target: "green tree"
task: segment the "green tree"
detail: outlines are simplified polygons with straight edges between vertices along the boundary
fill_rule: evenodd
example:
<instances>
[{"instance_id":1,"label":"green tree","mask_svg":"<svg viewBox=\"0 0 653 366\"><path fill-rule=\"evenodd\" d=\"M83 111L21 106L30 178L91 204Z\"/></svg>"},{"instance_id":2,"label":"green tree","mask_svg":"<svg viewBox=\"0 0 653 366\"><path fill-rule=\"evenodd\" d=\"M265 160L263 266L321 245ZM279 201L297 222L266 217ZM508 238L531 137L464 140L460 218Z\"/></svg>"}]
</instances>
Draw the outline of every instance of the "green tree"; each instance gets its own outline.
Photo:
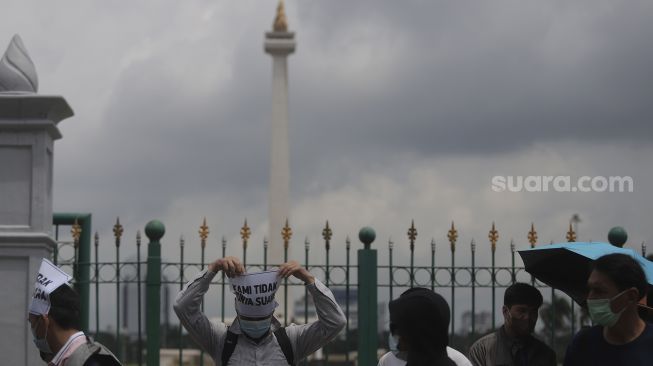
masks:
<instances>
[{"instance_id":1,"label":"green tree","mask_svg":"<svg viewBox=\"0 0 653 366\"><path fill-rule=\"evenodd\" d=\"M539 337L553 348L558 356L558 360L562 360L566 351L566 349L573 336L572 331L572 321L574 324L583 323L587 316L580 308L579 306L575 306L572 313L572 307L570 302L566 297L554 296L552 302L545 302L540 310L540 323L542 327L538 333ZM578 331L578 326L576 326L574 331Z\"/></svg>"}]
</instances>

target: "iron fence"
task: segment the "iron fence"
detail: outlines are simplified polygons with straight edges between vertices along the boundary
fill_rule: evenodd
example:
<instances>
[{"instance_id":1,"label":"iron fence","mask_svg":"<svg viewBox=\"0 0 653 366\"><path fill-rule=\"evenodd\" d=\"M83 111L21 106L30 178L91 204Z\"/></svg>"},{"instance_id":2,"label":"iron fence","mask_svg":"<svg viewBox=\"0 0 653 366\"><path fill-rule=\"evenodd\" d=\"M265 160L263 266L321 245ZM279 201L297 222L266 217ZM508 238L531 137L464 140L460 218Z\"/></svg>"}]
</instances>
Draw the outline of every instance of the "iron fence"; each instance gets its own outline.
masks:
<instances>
[{"instance_id":1,"label":"iron fence","mask_svg":"<svg viewBox=\"0 0 653 366\"><path fill-rule=\"evenodd\" d=\"M376 364L377 349L387 348L387 326L381 323L381 331L375 331L386 303L378 301L377 288L388 301L399 295L398 290L418 286L430 288L447 297L451 308L450 342L453 347L465 352L473 341L497 326L498 293L516 281L528 282L542 289L548 301L542 313L544 340L556 350L560 359L566 343L582 323L582 314L568 298L534 279L520 266L516 265L516 245L512 241L509 246L510 266L496 266L496 252L499 233L493 222L488 235L490 249L490 266L478 266L477 245L473 239L467 248L471 265L457 265L455 253L462 251L458 244L458 231L453 222L447 234L450 263L437 263L436 242L431 240L429 258L416 258L417 229L412 222L408 230L408 264L396 264L397 248L391 239L387 244L387 263L377 263L377 250L370 247L374 237L373 230L359 237L365 246L357 251L357 261L352 261L352 243L348 236L345 242L345 252L335 264L332 259L332 229L327 221L322 233L323 248L315 249L307 238L304 242L304 256L302 265L340 296L336 296L348 319L345 330L337 340L324 347L320 360L310 360L314 364ZM169 291L171 287L180 289L192 276L206 267L206 248L209 236L209 229L205 218L199 227L200 261L188 261L185 256L187 245L184 236L178 240L179 261L162 261L160 241L165 231L162 223L155 221L149 223L144 230L148 239L146 257L142 255L142 238L139 230L131 243L123 243L123 228L118 218L113 228L112 245L115 249L112 258L99 258L100 236L94 233L92 248L90 241L91 220L88 214L56 214L54 219L55 235L59 244L53 258L55 262L74 276L74 284L82 298L83 330L95 336L127 364L158 366L162 347L176 349L176 364L188 364L183 354L196 353L198 348L178 324L171 324L167 317L170 312L169 295L162 300L162 290ZM284 280L280 293L283 298L283 324L308 322L312 319L309 309L310 298L304 287L303 297L295 302L301 310L289 315L289 294L293 288L302 288L303 284L296 280ZM262 263L251 263L248 259L251 230L246 221L240 231L242 253L238 253L248 271L266 270L280 263L268 263L268 241L264 239L262 245ZM223 274L215 277L211 287L217 288L221 322L227 321L226 304L228 285ZM104 309L115 312L114 330L100 330ZM491 312L490 323L484 318L479 327L479 291L489 292L490 303L483 296L481 309ZM292 231L287 223L282 233L284 245L284 261L288 260ZM122 245L132 245L136 255L131 259L120 258ZM526 236L531 248L538 242L535 228L532 224ZM321 250L322 263L311 263L310 256L312 250ZM222 257L237 254L227 252L227 240L223 237L219 242ZM115 304L101 302L100 295L114 292ZM465 314L460 314L458 299L471 307ZM128 288L136 288L135 303L128 301ZM62 240L62 227L70 227L70 240ZM456 319L470 318L466 326L456 329ZM575 233L570 224L566 237L568 241L575 241ZM198 365L204 365L206 359L200 350ZM123 332L135 322L137 326L135 332ZM642 255L647 247L642 243ZM165 321L161 321L162 309Z\"/></svg>"}]
</instances>

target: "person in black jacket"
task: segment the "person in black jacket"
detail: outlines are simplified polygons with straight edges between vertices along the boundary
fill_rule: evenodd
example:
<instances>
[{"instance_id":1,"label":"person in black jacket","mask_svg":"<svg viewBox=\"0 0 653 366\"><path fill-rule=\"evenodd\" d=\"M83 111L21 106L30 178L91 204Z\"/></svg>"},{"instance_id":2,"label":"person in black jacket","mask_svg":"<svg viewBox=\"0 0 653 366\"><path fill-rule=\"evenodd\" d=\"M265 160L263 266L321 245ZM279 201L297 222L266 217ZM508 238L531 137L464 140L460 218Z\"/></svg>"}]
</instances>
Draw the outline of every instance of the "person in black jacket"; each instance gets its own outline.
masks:
<instances>
[{"instance_id":1,"label":"person in black jacket","mask_svg":"<svg viewBox=\"0 0 653 366\"><path fill-rule=\"evenodd\" d=\"M406 353L406 366L453 366L457 365L447 356L448 334L448 329L450 318L450 311L449 306L443 297L426 288L413 288L406 291L398 298L389 302L390 320L390 331L399 337L399 349Z\"/></svg>"}]
</instances>

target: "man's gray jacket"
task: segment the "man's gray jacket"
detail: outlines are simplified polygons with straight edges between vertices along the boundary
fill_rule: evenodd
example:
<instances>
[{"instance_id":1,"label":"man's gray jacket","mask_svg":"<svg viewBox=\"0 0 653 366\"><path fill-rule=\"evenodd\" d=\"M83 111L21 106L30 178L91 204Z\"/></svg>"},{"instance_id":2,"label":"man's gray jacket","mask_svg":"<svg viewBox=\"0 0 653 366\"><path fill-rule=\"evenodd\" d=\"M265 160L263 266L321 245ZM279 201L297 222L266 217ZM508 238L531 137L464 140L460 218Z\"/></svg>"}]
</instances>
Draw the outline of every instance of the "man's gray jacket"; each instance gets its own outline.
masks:
<instances>
[{"instance_id":1,"label":"man's gray jacket","mask_svg":"<svg viewBox=\"0 0 653 366\"><path fill-rule=\"evenodd\" d=\"M223 323L211 323L201 310L201 304L203 297L216 273L205 270L199 273L195 279L191 280L177 296L173 307L181 322L200 347L212 357L216 365L221 365L221 355L227 333L227 326ZM286 328L296 362L311 354L332 340L345 327L346 319L341 309L336 302L330 290L315 278L315 283L306 286L312 297L315 305L318 320L309 324L301 325L290 324ZM251 365L284 366L288 363L276 339L272 333L282 325L273 317L271 332L262 340L255 342L241 333L237 318L228 330L238 335L238 343L227 365Z\"/></svg>"},{"instance_id":2,"label":"man's gray jacket","mask_svg":"<svg viewBox=\"0 0 653 366\"><path fill-rule=\"evenodd\" d=\"M65 363L66 366L83 366L87 365L92 366L121 366L121 364L117 358L105 347L102 344L88 340L89 341L79 346L70 356Z\"/></svg>"},{"instance_id":3,"label":"man's gray jacket","mask_svg":"<svg viewBox=\"0 0 653 366\"><path fill-rule=\"evenodd\" d=\"M483 337L476 341L470 348L468 357L474 366L516 366L525 364L531 366L556 366L557 364L555 352L545 344L531 335L520 341L507 335L503 325L498 330ZM518 352L521 353L522 360L518 360Z\"/></svg>"}]
</instances>

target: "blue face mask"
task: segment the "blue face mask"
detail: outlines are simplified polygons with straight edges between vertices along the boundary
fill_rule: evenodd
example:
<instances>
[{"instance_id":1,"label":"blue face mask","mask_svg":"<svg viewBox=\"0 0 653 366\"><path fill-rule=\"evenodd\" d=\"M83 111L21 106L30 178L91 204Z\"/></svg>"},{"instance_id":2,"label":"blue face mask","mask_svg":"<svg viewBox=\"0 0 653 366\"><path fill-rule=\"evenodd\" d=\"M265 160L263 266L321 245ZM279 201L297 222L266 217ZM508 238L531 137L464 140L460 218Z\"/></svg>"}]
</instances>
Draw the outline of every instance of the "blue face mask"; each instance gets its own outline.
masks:
<instances>
[{"instance_id":1,"label":"blue face mask","mask_svg":"<svg viewBox=\"0 0 653 366\"><path fill-rule=\"evenodd\" d=\"M255 339L261 338L264 335L270 330L271 324L271 317L261 320L251 321L253 320L246 320L239 318L240 329L247 335L252 338Z\"/></svg>"},{"instance_id":2,"label":"blue face mask","mask_svg":"<svg viewBox=\"0 0 653 366\"><path fill-rule=\"evenodd\" d=\"M398 336L396 336L391 333L389 333L388 341L389 351L395 353L399 352L398 351Z\"/></svg>"},{"instance_id":3,"label":"blue face mask","mask_svg":"<svg viewBox=\"0 0 653 366\"><path fill-rule=\"evenodd\" d=\"M33 341L38 350L40 351L47 354L48 353L52 353L52 352L48 344L46 339L47 335L47 327L46 329L46 333L44 337L45 338L37 338L36 331L35 329L30 327L33 337ZM37 322L37 326L38 328L38 324Z\"/></svg>"},{"instance_id":4,"label":"blue face mask","mask_svg":"<svg viewBox=\"0 0 653 366\"><path fill-rule=\"evenodd\" d=\"M611 308L611 302L627 291L627 289L609 299L587 299L587 305L590 317L593 323L601 325L605 327L612 327L617 323L621 315L625 310L625 308L618 313L614 313Z\"/></svg>"},{"instance_id":5,"label":"blue face mask","mask_svg":"<svg viewBox=\"0 0 653 366\"><path fill-rule=\"evenodd\" d=\"M391 333L389 333L388 343L389 347L389 351L393 353L397 358L401 360L406 361L406 354L398 349L399 343L399 336L394 335Z\"/></svg>"}]
</instances>

